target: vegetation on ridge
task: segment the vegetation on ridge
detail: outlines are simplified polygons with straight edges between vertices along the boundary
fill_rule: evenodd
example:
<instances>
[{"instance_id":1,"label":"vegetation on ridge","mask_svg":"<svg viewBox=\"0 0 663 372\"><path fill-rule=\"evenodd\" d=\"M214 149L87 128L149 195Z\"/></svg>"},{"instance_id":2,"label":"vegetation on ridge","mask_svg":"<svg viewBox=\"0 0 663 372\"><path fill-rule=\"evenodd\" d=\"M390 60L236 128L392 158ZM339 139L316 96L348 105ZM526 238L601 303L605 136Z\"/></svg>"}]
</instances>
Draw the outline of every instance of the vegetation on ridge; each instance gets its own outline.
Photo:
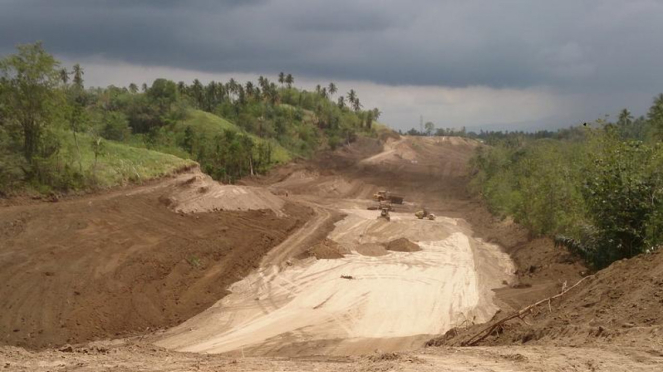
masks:
<instances>
[{"instance_id":1,"label":"vegetation on ridge","mask_svg":"<svg viewBox=\"0 0 663 372\"><path fill-rule=\"evenodd\" d=\"M378 109L364 110L355 90L350 90L346 96L339 95L334 82L325 87L318 86L314 92L297 89L292 74L279 73L278 83L261 76L257 82L240 83L231 78L227 83L210 82L206 85L196 79L190 85L157 78L150 86L131 84L127 87L84 88L84 69L78 63L69 71L45 51L41 43L18 46L17 54L6 56L0 62L0 193L5 194L30 186L38 191L82 189L104 186L161 175L198 161L205 172L224 182L232 182L246 175L263 173L273 165L289 161L292 157L307 157L322 146L334 147L353 141L358 134L375 135L374 122L381 116Z\"/></svg>"}]
</instances>

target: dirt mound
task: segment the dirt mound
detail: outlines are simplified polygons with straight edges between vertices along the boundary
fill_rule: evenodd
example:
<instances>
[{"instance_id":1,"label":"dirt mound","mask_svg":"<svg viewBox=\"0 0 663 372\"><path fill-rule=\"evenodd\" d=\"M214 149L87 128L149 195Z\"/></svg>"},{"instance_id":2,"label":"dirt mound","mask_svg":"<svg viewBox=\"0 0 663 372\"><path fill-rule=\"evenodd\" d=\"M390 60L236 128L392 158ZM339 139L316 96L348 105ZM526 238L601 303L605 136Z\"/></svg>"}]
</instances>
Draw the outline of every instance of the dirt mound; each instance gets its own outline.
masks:
<instances>
[{"instance_id":1,"label":"dirt mound","mask_svg":"<svg viewBox=\"0 0 663 372\"><path fill-rule=\"evenodd\" d=\"M589 278L560 298L544 305L525 318L526 323L519 321L511 321L499 328L496 334L488 337L483 343L490 345L517 344L558 345L592 345L604 343L623 344L632 346L640 344L663 350L663 315L660 310L663 306L663 250L652 254L639 256L632 259L619 261ZM443 344L447 345L460 344L486 325L480 325L466 331L449 334L431 343L435 345ZM558 285L558 292L576 283L565 282ZM498 315L495 322L507 314Z\"/></svg>"},{"instance_id":2,"label":"dirt mound","mask_svg":"<svg viewBox=\"0 0 663 372\"><path fill-rule=\"evenodd\" d=\"M168 186L140 188L127 192L86 197L62 202L0 208L0 334L0 344L16 345L35 348L73 343L99 338L116 337L178 324L203 310L225 296L227 286L240 279L257 266L265 254L311 217L308 208L285 205L284 210L288 216L279 217L270 211L230 211L189 215L172 212L158 200L166 188L173 187L170 182ZM199 180L180 186L187 190Z\"/></svg>"},{"instance_id":3,"label":"dirt mound","mask_svg":"<svg viewBox=\"0 0 663 372\"><path fill-rule=\"evenodd\" d=\"M336 259L343 258L345 254L351 253L346 249L339 244L329 239L324 239L309 249L302 255L297 258L315 257L317 259Z\"/></svg>"},{"instance_id":4,"label":"dirt mound","mask_svg":"<svg viewBox=\"0 0 663 372\"><path fill-rule=\"evenodd\" d=\"M280 216L285 202L282 198L271 193L267 189L247 186L223 185L197 170L193 173L186 173L176 179L174 187L168 188L166 194L162 195L160 199L163 204L178 212L189 213L197 213L221 210L235 211L242 210L270 210Z\"/></svg>"},{"instance_id":5,"label":"dirt mound","mask_svg":"<svg viewBox=\"0 0 663 372\"><path fill-rule=\"evenodd\" d=\"M372 243L365 243L355 247L356 252L364 256L374 256L372 257L383 256L389 254L389 253L382 244Z\"/></svg>"},{"instance_id":6,"label":"dirt mound","mask_svg":"<svg viewBox=\"0 0 663 372\"><path fill-rule=\"evenodd\" d=\"M395 240L391 241L386 245L386 249L390 251L407 252L411 252L422 251L418 244L412 242L406 238L400 238Z\"/></svg>"}]
</instances>

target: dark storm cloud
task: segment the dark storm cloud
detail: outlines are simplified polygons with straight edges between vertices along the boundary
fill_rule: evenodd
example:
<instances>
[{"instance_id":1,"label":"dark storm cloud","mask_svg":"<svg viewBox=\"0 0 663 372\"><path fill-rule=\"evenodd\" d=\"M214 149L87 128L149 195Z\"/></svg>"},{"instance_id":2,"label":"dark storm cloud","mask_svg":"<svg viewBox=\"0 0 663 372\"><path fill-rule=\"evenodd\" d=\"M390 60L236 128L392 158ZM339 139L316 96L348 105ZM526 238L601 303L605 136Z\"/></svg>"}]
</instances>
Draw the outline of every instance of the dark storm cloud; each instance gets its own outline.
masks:
<instances>
[{"instance_id":1,"label":"dark storm cloud","mask_svg":"<svg viewBox=\"0 0 663 372\"><path fill-rule=\"evenodd\" d=\"M663 86L663 75L659 72L663 51L663 2L655 0L612 1L447 1L425 0L410 1L235 0L226 1L126 0L28 0L14 1L0 0L0 51L7 53L15 44L43 40L50 51L74 60L93 56L139 64L175 67L213 72L250 72L271 73L286 71L301 75L392 84L507 87L550 86L558 89L583 90L616 88L636 90L656 90Z\"/></svg>"}]
</instances>

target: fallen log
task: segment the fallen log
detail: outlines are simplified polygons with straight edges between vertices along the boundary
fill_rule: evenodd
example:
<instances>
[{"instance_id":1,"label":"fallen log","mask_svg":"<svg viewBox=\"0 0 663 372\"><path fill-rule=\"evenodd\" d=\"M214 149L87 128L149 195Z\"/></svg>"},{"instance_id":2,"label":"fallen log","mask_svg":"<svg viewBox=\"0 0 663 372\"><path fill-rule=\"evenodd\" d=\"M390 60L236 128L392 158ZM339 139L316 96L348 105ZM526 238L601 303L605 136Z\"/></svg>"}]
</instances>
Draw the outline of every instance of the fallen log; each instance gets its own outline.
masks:
<instances>
[{"instance_id":1,"label":"fallen log","mask_svg":"<svg viewBox=\"0 0 663 372\"><path fill-rule=\"evenodd\" d=\"M461 343L461 346L473 346L483 340L495 331L501 325L510 320L517 318L524 321L523 317L525 316L537 307L548 302L549 309L552 310L550 303L553 300L561 297L579 285L586 280L595 276L591 275L581 279L571 287L564 289L559 293L553 296L541 300L535 303L531 304L512 314L507 316L491 325L484 328L467 340Z\"/></svg>"}]
</instances>

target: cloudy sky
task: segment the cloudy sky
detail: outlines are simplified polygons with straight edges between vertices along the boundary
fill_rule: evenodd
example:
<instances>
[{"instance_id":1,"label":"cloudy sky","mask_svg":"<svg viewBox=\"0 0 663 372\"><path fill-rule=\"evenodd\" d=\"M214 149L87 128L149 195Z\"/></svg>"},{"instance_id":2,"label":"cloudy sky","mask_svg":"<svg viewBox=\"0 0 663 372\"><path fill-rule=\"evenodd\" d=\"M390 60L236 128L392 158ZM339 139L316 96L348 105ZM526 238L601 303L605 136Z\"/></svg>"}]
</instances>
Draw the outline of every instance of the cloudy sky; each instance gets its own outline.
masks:
<instances>
[{"instance_id":1,"label":"cloudy sky","mask_svg":"<svg viewBox=\"0 0 663 372\"><path fill-rule=\"evenodd\" d=\"M293 73L297 85L309 89L318 83L336 82L343 92L355 88L365 106L382 108L383 120L398 130L418 126L420 114L440 127L497 128L527 129L563 127L618 112L623 106L644 115L654 95L663 92L663 0L525 0L519 1L363 0L0 0L0 55L10 54L16 44L42 40L47 49L68 65L79 61L86 70L87 85L126 85L130 82L150 82L157 77L188 81L198 76L201 80L254 79L259 75L274 76L281 71Z\"/></svg>"}]
</instances>

